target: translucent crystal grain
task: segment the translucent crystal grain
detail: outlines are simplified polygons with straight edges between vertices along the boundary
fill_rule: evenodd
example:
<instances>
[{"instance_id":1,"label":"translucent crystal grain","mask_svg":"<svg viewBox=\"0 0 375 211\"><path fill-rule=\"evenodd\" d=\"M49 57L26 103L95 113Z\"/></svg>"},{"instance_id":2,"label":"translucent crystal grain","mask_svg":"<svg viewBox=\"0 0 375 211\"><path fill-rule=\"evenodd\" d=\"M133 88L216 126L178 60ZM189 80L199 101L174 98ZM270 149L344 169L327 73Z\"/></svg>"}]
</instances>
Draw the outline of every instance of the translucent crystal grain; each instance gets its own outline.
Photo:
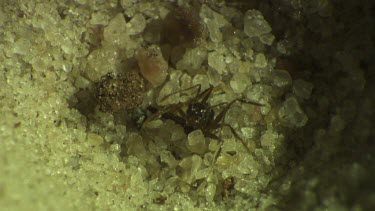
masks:
<instances>
[{"instance_id":1,"label":"translucent crystal grain","mask_svg":"<svg viewBox=\"0 0 375 211\"><path fill-rule=\"evenodd\" d=\"M196 130L190 133L189 133L188 137L187 148L192 152L199 154L203 154L207 149L205 137L201 130Z\"/></svg>"},{"instance_id":2,"label":"translucent crystal grain","mask_svg":"<svg viewBox=\"0 0 375 211\"><path fill-rule=\"evenodd\" d=\"M209 166L211 166L213 164L214 160L214 154L211 152L209 152L205 154L203 158L203 161L204 165Z\"/></svg>"},{"instance_id":3,"label":"translucent crystal grain","mask_svg":"<svg viewBox=\"0 0 375 211\"><path fill-rule=\"evenodd\" d=\"M272 87L262 84L255 84L250 87L250 91L248 91L246 96L248 100L250 100L262 103L269 100L272 91Z\"/></svg>"},{"instance_id":4,"label":"translucent crystal grain","mask_svg":"<svg viewBox=\"0 0 375 211\"><path fill-rule=\"evenodd\" d=\"M163 190L165 185L164 185L163 181L162 183L159 179L154 179L150 181L150 187L152 187L152 189L159 192Z\"/></svg>"},{"instance_id":5,"label":"translucent crystal grain","mask_svg":"<svg viewBox=\"0 0 375 211\"><path fill-rule=\"evenodd\" d=\"M104 75L105 75L110 72L116 72L116 70L119 64L119 59L118 61L119 56L118 52L113 48L109 47L105 47L105 48L96 49L88 56L87 60L88 66L87 70L85 74L90 80L94 81L98 80Z\"/></svg>"},{"instance_id":6,"label":"translucent crystal grain","mask_svg":"<svg viewBox=\"0 0 375 211\"><path fill-rule=\"evenodd\" d=\"M139 198L143 198L147 193L148 192L147 187L143 182L146 176L147 176L147 172L145 168L142 166L137 167L139 168L134 169L135 171L130 177L130 184L129 191L131 191L133 195L133 197ZM140 202L141 201L137 202L140 203Z\"/></svg>"},{"instance_id":7,"label":"translucent crystal grain","mask_svg":"<svg viewBox=\"0 0 375 211\"><path fill-rule=\"evenodd\" d=\"M197 195L199 195L203 196L207 193L205 192L207 185L207 180L203 180L200 184L195 184L199 186L197 187L196 190Z\"/></svg>"},{"instance_id":8,"label":"translucent crystal grain","mask_svg":"<svg viewBox=\"0 0 375 211\"><path fill-rule=\"evenodd\" d=\"M159 105L163 105L174 104L179 102L179 96L178 94L174 94L169 96L167 96L175 91L173 90L178 90L178 86L174 83L170 82L167 82L162 88L159 94L158 100L157 101Z\"/></svg>"},{"instance_id":9,"label":"translucent crystal grain","mask_svg":"<svg viewBox=\"0 0 375 211\"><path fill-rule=\"evenodd\" d=\"M255 129L252 127L245 127L241 128L241 131L243 135L246 139L252 139L256 133L256 129Z\"/></svg>"},{"instance_id":10,"label":"translucent crystal grain","mask_svg":"<svg viewBox=\"0 0 375 211\"><path fill-rule=\"evenodd\" d=\"M226 93L221 93L223 94L218 94L213 96L208 100L211 105L216 105L222 103L226 103L230 101L232 99L230 95Z\"/></svg>"},{"instance_id":11,"label":"translucent crystal grain","mask_svg":"<svg viewBox=\"0 0 375 211\"><path fill-rule=\"evenodd\" d=\"M175 158L170 151L164 150L160 153L160 161L167 164L169 167L174 168L178 165L178 163Z\"/></svg>"},{"instance_id":12,"label":"translucent crystal grain","mask_svg":"<svg viewBox=\"0 0 375 211\"><path fill-rule=\"evenodd\" d=\"M226 58L220 53L215 51L208 54L208 65L218 72L220 75L228 73L227 72L227 65L224 60Z\"/></svg>"},{"instance_id":13,"label":"translucent crystal grain","mask_svg":"<svg viewBox=\"0 0 375 211\"><path fill-rule=\"evenodd\" d=\"M141 156L146 154L146 150L142 140L142 136L136 133L130 133L127 139L126 144L127 149L127 153L130 154L137 156Z\"/></svg>"},{"instance_id":14,"label":"translucent crystal grain","mask_svg":"<svg viewBox=\"0 0 375 211\"><path fill-rule=\"evenodd\" d=\"M258 169L259 165L257 163L251 155L247 155L239 164L237 168L238 168L238 170L241 174L245 174L250 176L252 178L256 178L256 177L258 174Z\"/></svg>"},{"instance_id":15,"label":"translucent crystal grain","mask_svg":"<svg viewBox=\"0 0 375 211\"><path fill-rule=\"evenodd\" d=\"M165 183L165 185L164 192L168 194L174 193L176 190L177 183L179 179L177 176L173 176L169 178L168 178Z\"/></svg>"},{"instance_id":16,"label":"translucent crystal grain","mask_svg":"<svg viewBox=\"0 0 375 211\"><path fill-rule=\"evenodd\" d=\"M182 169L182 173L180 177L181 179L187 183L191 184L194 178L196 173L201 166L202 162L202 158L200 156L196 155L192 155L192 156L184 158L179 164L179 165Z\"/></svg>"},{"instance_id":17,"label":"translucent crystal grain","mask_svg":"<svg viewBox=\"0 0 375 211\"><path fill-rule=\"evenodd\" d=\"M209 84L213 85L214 86L218 85L221 82L222 78L220 74L215 70L211 68L209 68L208 73L208 80Z\"/></svg>"},{"instance_id":18,"label":"translucent crystal grain","mask_svg":"<svg viewBox=\"0 0 375 211\"><path fill-rule=\"evenodd\" d=\"M160 105L174 104L180 102L180 93L176 91L180 90L180 87L179 80L182 76L183 75L182 71L178 70L173 70L175 71L171 71L170 78L170 80L164 84L164 85L160 91L157 99L157 103Z\"/></svg>"},{"instance_id":19,"label":"translucent crystal grain","mask_svg":"<svg viewBox=\"0 0 375 211\"><path fill-rule=\"evenodd\" d=\"M199 69L204 61L207 59L207 51L201 48L193 48L191 49L187 49L182 59L178 61L176 65L177 69L185 70L190 71Z\"/></svg>"},{"instance_id":20,"label":"translucent crystal grain","mask_svg":"<svg viewBox=\"0 0 375 211\"><path fill-rule=\"evenodd\" d=\"M132 6L132 4L133 4L137 1L131 0L120 0L120 3L123 8L127 8Z\"/></svg>"},{"instance_id":21,"label":"translucent crystal grain","mask_svg":"<svg viewBox=\"0 0 375 211\"><path fill-rule=\"evenodd\" d=\"M72 156L70 157L66 159L65 158L65 162L66 166L68 166L72 168L74 170L78 170L80 167L80 157L78 156Z\"/></svg>"},{"instance_id":22,"label":"translucent crystal grain","mask_svg":"<svg viewBox=\"0 0 375 211\"><path fill-rule=\"evenodd\" d=\"M139 14L134 15L127 25L127 31L129 35L135 35L141 33L145 29L146 25L146 20L143 15L138 13Z\"/></svg>"},{"instance_id":23,"label":"translucent crystal grain","mask_svg":"<svg viewBox=\"0 0 375 211\"><path fill-rule=\"evenodd\" d=\"M90 21L91 26L92 25L102 25L104 26L108 24L108 19L109 19L108 15L105 14L107 13L95 12L93 13L92 13Z\"/></svg>"},{"instance_id":24,"label":"translucent crystal grain","mask_svg":"<svg viewBox=\"0 0 375 211\"><path fill-rule=\"evenodd\" d=\"M272 130L267 130L261 137L261 146L264 148L266 148L272 151L275 149L275 142L277 142L279 138L279 134Z\"/></svg>"},{"instance_id":25,"label":"translucent crystal grain","mask_svg":"<svg viewBox=\"0 0 375 211\"><path fill-rule=\"evenodd\" d=\"M263 44L270 45L268 46L272 45L273 42L275 38L275 36L271 34L264 34L260 36L260 40Z\"/></svg>"},{"instance_id":26,"label":"translucent crystal grain","mask_svg":"<svg viewBox=\"0 0 375 211\"><path fill-rule=\"evenodd\" d=\"M219 141L214 139L212 140L210 140L209 146L209 150L213 152L215 152L219 149L220 145Z\"/></svg>"},{"instance_id":27,"label":"translucent crystal grain","mask_svg":"<svg viewBox=\"0 0 375 211\"><path fill-rule=\"evenodd\" d=\"M236 159L239 156L232 156L227 153L220 153L219 157L218 157L216 162L215 165L218 169L222 169L225 170L232 167L238 163ZM237 168L236 166L235 168Z\"/></svg>"},{"instance_id":28,"label":"translucent crystal grain","mask_svg":"<svg viewBox=\"0 0 375 211\"><path fill-rule=\"evenodd\" d=\"M231 125L236 128L238 126L243 124L243 121L245 116L243 110L238 106L232 106L227 112L225 119L225 122ZM231 100L225 100L225 98L221 101L217 101L217 103L216 104L224 102L228 102Z\"/></svg>"},{"instance_id":29,"label":"translucent crystal grain","mask_svg":"<svg viewBox=\"0 0 375 211\"><path fill-rule=\"evenodd\" d=\"M242 73L235 73L232 78L230 82L230 85L232 89L235 93L243 93L245 89L246 89L248 85L251 85L251 82L247 75Z\"/></svg>"},{"instance_id":30,"label":"translucent crystal grain","mask_svg":"<svg viewBox=\"0 0 375 211\"><path fill-rule=\"evenodd\" d=\"M25 55L29 53L31 49L32 45L29 39L21 38L22 39L18 39L12 46L12 53L23 55Z\"/></svg>"},{"instance_id":31,"label":"translucent crystal grain","mask_svg":"<svg viewBox=\"0 0 375 211\"><path fill-rule=\"evenodd\" d=\"M208 76L204 74L198 74L194 76L192 80L192 85L199 85L197 84L201 85L201 89L204 90L210 87L209 86Z\"/></svg>"},{"instance_id":32,"label":"translucent crystal grain","mask_svg":"<svg viewBox=\"0 0 375 211\"><path fill-rule=\"evenodd\" d=\"M273 77L273 82L276 86L280 87L284 87L292 83L292 79L288 71L279 69L275 69L272 73Z\"/></svg>"},{"instance_id":33,"label":"translucent crystal grain","mask_svg":"<svg viewBox=\"0 0 375 211\"><path fill-rule=\"evenodd\" d=\"M222 152L236 152L240 150L243 150L243 147L238 140L234 139L228 139L224 141L222 148Z\"/></svg>"},{"instance_id":34,"label":"translucent crystal grain","mask_svg":"<svg viewBox=\"0 0 375 211\"><path fill-rule=\"evenodd\" d=\"M267 66L267 62L268 63L266 58L264 54L262 53L260 53L256 55L255 62L255 67L261 68L265 68Z\"/></svg>"},{"instance_id":35,"label":"translucent crystal grain","mask_svg":"<svg viewBox=\"0 0 375 211\"><path fill-rule=\"evenodd\" d=\"M121 151L121 146L118 144L111 144L109 148L109 151L115 154L115 155L119 155Z\"/></svg>"},{"instance_id":36,"label":"translucent crystal grain","mask_svg":"<svg viewBox=\"0 0 375 211\"><path fill-rule=\"evenodd\" d=\"M228 24L228 22L222 15L217 13L211 9L211 8L204 4L201 6L200 16L206 25L208 29L210 39L214 42L218 42L222 41L223 36L221 32L220 28Z\"/></svg>"},{"instance_id":37,"label":"translucent crystal grain","mask_svg":"<svg viewBox=\"0 0 375 211\"><path fill-rule=\"evenodd\" d=\"M249 73L250 69L252 68L252 64L248 61L247 60L242 62L241 63L238 70L239 73L243 73L244 74Z\"/></svg>"},{"instance_id":38,"label":"translucent crystal grain","mask_svg":"<svg viewBox=\"0 0 375 211\"><path fill-rule=\"evenodd\" d=\"M302 99L306 99L310 98L311 92L312 94L313 84L302 79L298 79L294 81L293 82L293 89L292 87L293 92L297 97Z\"/></svg>"},{"instance_id":39,"label":"translucent crystal grain","mask_svg":"<svg viewBox=\"0 0 375 211\"><path fill-rule=\"evenodd\" d=\"M283 40L281 41L279 41L276 46L277 51L282 54L286 54L288 53L287 46L288 45L287 41Z\"/></svg>"},{"instance_id":40,"label":"translucent crystal grain","mask_svg":"<svg viewBox=\"0 0 375 211\"><path fill-rule=\"evenodd\" d=\"M258 36L271 32L271 28L264 18L260 11L254 10L249 10L245 13L244 18L244 33L250 37L254 37Z\"/></svg>"},{"instance_id":41,"label":"translucent crystal grain","mask_svg":"<svg viewBox=\"0 0 375 211\"><path fill-rule=\"evenodd\" d=\"M216 191L216 185L212 183L208 183L208 184L206 188L206 194L205 192L206 199L208 202L212 202L214 198Z\"/></svg>"},{"instance_id":42,"label":"translucent crystal grain","mask_svg":"<svg viewBox=\"0 0 375 211\"><path fill-rule=\"evenodd\" d=\"M128 34L125 32L127 31L126 22L122 13L118 13L114 18L110 20L109 25L105 28L103 33L104 39L104 45L111 45L118 46L122 48L128 47L126 45L129 39Z\"/></svg>"},{"instance_id":43,"label":"translucent crystal grain","mask_svg":"<svg viewBox=\"0 0 375 211\"><path fill-rule=\"evenodd\" d=\"M43 72L46 71L47 67L50 65L50 61L48 60L51 60L47 57L37 57L33 58L30 62L32 65L33 69L39 72Z\"/></svg>"},{"instance_id":44,"label":"translucent crystal grain","mask_svg":"<svg viewBox=\"0 0 375 211\"><path fill-rule=\"evenodd\" d=\"M87 136L87 140L89 145L92 146L98 146L103 143L103 138L99 135L95 133L89 133Z\"/></svg>"},{"instance_id":45,"label":"translucent crystal grain","mask_svg":"<svg viewBox=\"0 0 375 211\"><path fill-rule=\"evenodd\" d=\"M243 179L238 179L234 187L237 191L248 194L255 194L257 185L253 183L256 183L256 181L251 181Z\"/></svg>"},{"instance_id":46,"label":"translucent crystal grain","mask_svg":"<svg viewBox=\"0 0 375 211\"><path fill-rule=\"evenodd\" d=\"M181 89L186 89L191 87L192 85L192 78L189 74L183 73L180 79ZM185 96L188 97L190 96Z\"/></svg>"},{"instance_id":47,"label":"translucent crystal grain","mask_svg":"<svg viewBox=\"0 0 375 211\"><path fill-rule=\"evenodd\" d=\"M288 97L283 103L278 113L280 118L285 125L291 127L303 127L307 122L308 118L299 105L298 102L295 97Z\"/></svg>"},{"instance_id":48,"label":"translucent crystal grain","mask_svg":"<svg viewBox=\"0 0 375 211\"><path fill-rule=\"evenodd\" d=\"M157 120L150 121L146 123L143 125L146 130L146 128L149 129L156 129L160 128L163 124L163 121L159 119L155 119Z\"/></svg>"},{"instance_id":49,"label":"translucent crystal grain","mask_svg":"<svg viewBox=\"0 0 375 211\"><path fill-rule=\"evenodd\" d=\"M56 70L63 70L65 72L70 72L72 69L73 68L71 63L70 63L66 61L58 61L60 62L56 63L56 67L55 65Z\"/></svg>"},{"instance_id":50,"label":"translucent crystal grain","mask_svg":"<svg viewBox=\"0 0 375 211\"><path fill-rule=\"evenodd\" d=\"M189 192L191 188L189 184L188 183L180 182L179 186L182 193L188 193Z\"/></svg>"},{"instance_id":51,"label":"translucent crystal grain","mask_svg":"<svg viewBox=\"0 0 375 211\"><path fill-rule=\"evenodd\" d=\"M102 153L97 153L99 154L95 154L97 155L93 157L93 163L98 164L104 165L108 165L108 158L106 154Z\"/></svg>"},{"instance_id":52,"label":"translucent crystal grain","mask_svg":"<svg viewBox=\"0 0 375 211\"><path fill-rule=\"evenodd\" d=\"M172 131L170 132L172 133L171 136L171 141L181 141L186 138L186 135L184 131L183 127L182 127L179 125L174 125L174 127L171 127Z\"/></svg>"},{"instance_id":53,"label":"translucent crystal grain","mask_svg":"<svg viewBox=\"0 0 375 211\"><path fill-rule=\"evenodd\" d=\"M207 174L208 175L212 172L212 168L203 168L205 169L201 169L197 171L195 175L195 179L198 179L196 180L207 178Z\"/></svg>"}]
</instances>

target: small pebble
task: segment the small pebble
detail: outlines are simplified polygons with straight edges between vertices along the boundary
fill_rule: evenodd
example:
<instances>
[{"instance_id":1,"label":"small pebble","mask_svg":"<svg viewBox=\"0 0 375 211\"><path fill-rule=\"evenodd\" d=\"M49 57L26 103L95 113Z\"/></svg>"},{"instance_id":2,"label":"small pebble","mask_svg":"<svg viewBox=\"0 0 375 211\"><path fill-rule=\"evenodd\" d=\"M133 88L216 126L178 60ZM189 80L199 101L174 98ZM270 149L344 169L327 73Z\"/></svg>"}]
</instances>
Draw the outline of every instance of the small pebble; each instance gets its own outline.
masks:
<instances>
[{"instance_id":1,"label":"small pebble","mask_svg":"<svg viewBox=\"0 0 375 211\"><path fill-rule=\"evenodd\" d=\"M150 47L144 48L139 49L136 54L136 57L140 71L143 77L155 87L159 86L165 81L168 74L167 69L168 71L168 64L165 60L162 55L162 53L159 47L155 45L151 45Z\"/></svg>"}]
</instances>

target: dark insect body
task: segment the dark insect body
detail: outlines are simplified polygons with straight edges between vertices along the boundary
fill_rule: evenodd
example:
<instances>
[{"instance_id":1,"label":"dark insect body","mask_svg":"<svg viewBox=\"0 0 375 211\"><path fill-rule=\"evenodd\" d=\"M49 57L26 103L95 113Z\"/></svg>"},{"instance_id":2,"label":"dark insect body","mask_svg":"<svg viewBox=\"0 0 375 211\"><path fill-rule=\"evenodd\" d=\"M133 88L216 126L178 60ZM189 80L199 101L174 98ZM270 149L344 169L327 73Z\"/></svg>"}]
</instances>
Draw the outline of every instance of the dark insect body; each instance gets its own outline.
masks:
<instances>
[{"instance_id":1,"label":"dark insect body","mask_svg":"<svg viewBox=\"0 0 375 211\"><path fill-rule=\"evenodd\" d=\"M232 126L223 122L226 114L229 109L233 103L238 102L246 103L258 106L263 106L263 104L257 102L251 101L246 101L242 99L237 99L233 100L228 103L222 103L214 106L210 106L207 102L215 87L211 86L205 90L201 92L201 85L197 85L181 91L180 92L184 92L197 87L197 93L195 97L185 102L174 104L164 108L158 108L150 106L148 109L152 114L146 121L150 121L157 118L168 119L173 121L183 127L186 134L196 130L201 130L205 137L215 139L222 143L224 142L220 137L214 134L216 130L224 127L228 127L234 136L241 142L248 152L250 152L244 141L237 133ZM213 108L218 106L224 106L215 118L215 113ZM166 96L162 99L165 99L170 96L174 94L179 93L177 92ZM187 107L186 112L182 109Z\"/></svg>"}]
</instances>

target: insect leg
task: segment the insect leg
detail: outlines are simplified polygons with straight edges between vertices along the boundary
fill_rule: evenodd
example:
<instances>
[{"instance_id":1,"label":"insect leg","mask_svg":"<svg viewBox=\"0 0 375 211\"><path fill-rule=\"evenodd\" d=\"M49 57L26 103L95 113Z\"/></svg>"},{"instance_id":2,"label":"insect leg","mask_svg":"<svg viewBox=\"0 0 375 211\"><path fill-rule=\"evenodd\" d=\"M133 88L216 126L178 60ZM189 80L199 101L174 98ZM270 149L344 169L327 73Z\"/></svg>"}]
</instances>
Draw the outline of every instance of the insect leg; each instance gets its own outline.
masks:
<instances>
[{"instance_id":1,"label":"insect leg","mask_svg":"<svg viewBox=\"0 0 375 211\"><path fill-rule=\"evenodd\" d=\"M234 135L236 139L240 140L240 141L242 144L246 149L248 153L250 153L250 149L247 146L245 142L238 134L231 125L224 123L220 124L219 123L219 127L228 127L231 131L233 135Z\"/></svg>"},{"instance_id":2,"label":"insect leg","mask_svg":"<svg viewBox=\"0 0 375 211\"><path fill-rule=\"evenodd\" d=\"M188 88L174 92L163 97L161 100L162 101L166 100L167 98L178 93L182 93L192 89L197 88L196 98L198 97L201 91L201 85L199 84L192 86Z\"/></svg>"},{"instance_id":3,"label":"insect leg","mask_svg":"<svg viewBox=\"0 0 375 211\"><path fill-rule=\"evenodd\" d=\"M227 104L226 105L223 109L216 117L213 122L213 125L218 124L219 124L220 121L224 120L226 114L229 109L233 103L238 102L250 104L258 106L263 106L265 105L254 101L248 101L241 99L235 99L228 103L221 103L211 107L215 107L218 106Z\"/></svg>"}]
</instances>

